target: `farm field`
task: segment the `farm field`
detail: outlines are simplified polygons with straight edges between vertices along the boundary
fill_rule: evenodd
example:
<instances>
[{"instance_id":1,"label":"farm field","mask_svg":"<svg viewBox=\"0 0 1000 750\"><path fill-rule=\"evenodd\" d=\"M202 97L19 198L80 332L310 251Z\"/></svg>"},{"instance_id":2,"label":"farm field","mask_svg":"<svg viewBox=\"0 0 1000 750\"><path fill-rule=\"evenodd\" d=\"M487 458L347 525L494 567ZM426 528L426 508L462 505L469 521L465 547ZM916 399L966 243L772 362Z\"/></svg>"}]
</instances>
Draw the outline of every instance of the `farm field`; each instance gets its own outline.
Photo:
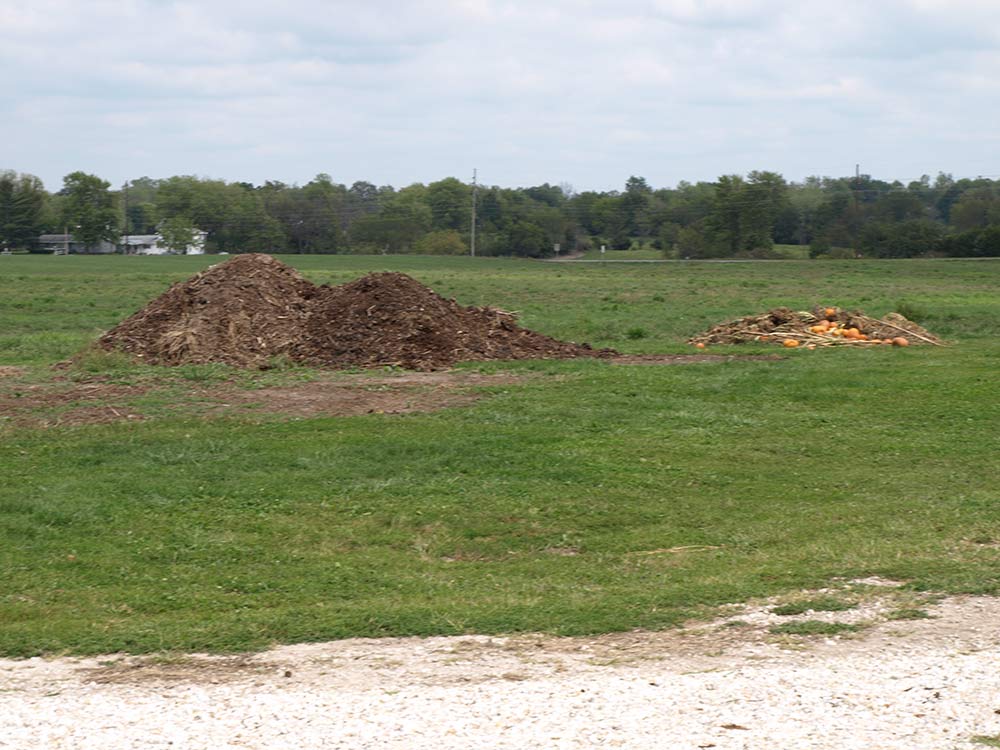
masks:
<instances>
[{"instance_id":1,"label":"farm field","mask_svg":"<svg viewBox=\"0 0 1000 750\"><path fill-rule=\"evenodd\" d=\"M669 627L728 603L878 574L926 592L1000 593L1000 398L1000 264L990 261L858 261L580 265L468 258L282 256L316 283L342 283L374 270L403 271L458 302L517 310L522 324L546 334L633 354L692 352L684 340L716 323L781 305L800 310L827 303L880 315L897 309L950 342L951 346L784 352L769 346L708 349L713 354L781 355L665 366L625 365L593 360L466 364L449 381L412 379L396 371L332 374L285 366L255 373L208 365L161 369L130 364L121 357L90 355L63 369L52 369L161 292L220 258L0 257L0 572L0 654L146 652L167 650L232 651L353 636L520 632L570 634ZM315 390L348 386L357 394L393 393L415 407L332 416L231 409L232 404L304 384ZM34 411L17 405L39 391L52 395Z\"/></svg>"}]
</instances>

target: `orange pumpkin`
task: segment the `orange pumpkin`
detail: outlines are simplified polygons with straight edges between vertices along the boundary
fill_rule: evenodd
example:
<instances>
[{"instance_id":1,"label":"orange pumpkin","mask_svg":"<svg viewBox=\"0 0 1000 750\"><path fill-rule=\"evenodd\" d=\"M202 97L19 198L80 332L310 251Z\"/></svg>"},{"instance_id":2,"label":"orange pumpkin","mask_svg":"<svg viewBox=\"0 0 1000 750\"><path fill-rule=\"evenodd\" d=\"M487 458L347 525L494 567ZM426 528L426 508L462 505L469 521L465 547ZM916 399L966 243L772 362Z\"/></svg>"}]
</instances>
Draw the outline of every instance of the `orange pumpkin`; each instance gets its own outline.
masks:
<instances>
[{"instance_id":1,"label":"orange pumpkin","mask_svg":"<svg viewBox=\"0 0 1000 750\"><path fill-rule=\"evenodd\" d=\"M794 339L787 339L783 341L783 346L787 348L793 348L799 346L799 341Z\"/></svg>"},{"instance_id":2,"label":"orange pumpkin","mask_svg":"<svg viewBox=\"0 0 1000 750\"><path fill-rule=\"evenodd\" d=\"M909 346L909 340L903 337L897 337L892 339L893 345L903 347Z\"/></svg>"}]
</instances>

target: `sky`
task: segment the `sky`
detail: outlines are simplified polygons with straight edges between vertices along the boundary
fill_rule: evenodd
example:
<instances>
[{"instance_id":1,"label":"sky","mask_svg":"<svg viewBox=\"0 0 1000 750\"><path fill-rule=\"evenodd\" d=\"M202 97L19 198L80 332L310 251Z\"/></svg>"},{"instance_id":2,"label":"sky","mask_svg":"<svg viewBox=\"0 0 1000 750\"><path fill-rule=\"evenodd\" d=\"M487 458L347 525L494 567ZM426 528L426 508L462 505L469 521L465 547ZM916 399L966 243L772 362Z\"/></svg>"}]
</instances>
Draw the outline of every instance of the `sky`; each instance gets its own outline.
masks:
<instances>
[{"instance_id":1,"label":"sky","mask_svg":"<svg viewBox=\"0 0 1000 750\"><path fill-rule=\"evenodd\" d=\"M846 176L855 172L907 182L926 174L1000 177L1000 0L444 0L414 1L262 0L0 0L0 168L37 175L53 191L72 170L97 174L117 187L128 179L189 174L231 181L305 183L321 172L348 186L358 179L398 187L450 177L508 187L560 183L577 191L621 189L632 174L659 188L763 168L779 172L792 182L813 175Z\"/></svg>"}]
</instances>

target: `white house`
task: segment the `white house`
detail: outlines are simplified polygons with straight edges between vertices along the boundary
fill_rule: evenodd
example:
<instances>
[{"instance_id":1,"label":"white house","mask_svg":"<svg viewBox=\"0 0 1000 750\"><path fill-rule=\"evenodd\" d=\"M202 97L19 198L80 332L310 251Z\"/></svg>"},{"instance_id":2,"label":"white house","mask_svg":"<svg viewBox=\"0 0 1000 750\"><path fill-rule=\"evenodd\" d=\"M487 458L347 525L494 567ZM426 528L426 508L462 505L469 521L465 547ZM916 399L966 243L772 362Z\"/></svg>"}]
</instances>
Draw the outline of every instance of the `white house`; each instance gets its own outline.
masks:
<instances>
[{"instance_id":1,"label":"white house","mask_svg":"<svg viewBox=\"0 0 1000 750\"><path fill-rule=\"evenodd\" d=\"M62 234L47 234L39 236L39 244L42 249L58 254L70 253L75 254L112 254L118 252L129 254L156 255L173 254L199 255L205 253L205 244L208 232L194 229L192 243L179 253L164 246L162 237L159 233L151 235L133 235L123 236L117 245L102 240L95 245L87 246L73 239L72 235Z\"/></svg>"},{"instance_id":2,"label":"white house","mask_svg":"<svg viewBox=\"0 0 1000 750\"><path fill-rule=\"evenodd\" d=\"M43 234L38 239L40 247L55 254L111 254L116 252L115 244L102 240L94 245L89 246L74 239L71 234Z\"/></svg>"},{"instance_id":3,"label":"white house","mask_svg":"<svg viewBox=\"0 0 1000 750\"><path fill-rule=\"evenodd\" d=\"M199 255L205 253L205 243L207 236L207 232L200 230L193 230L193 241L182 251L178 252L165 246L162 237L159 233L151 235L130 235L122 238L121 246L126 254L156 255L173 254Z\"/></svg>"}]
</instances>

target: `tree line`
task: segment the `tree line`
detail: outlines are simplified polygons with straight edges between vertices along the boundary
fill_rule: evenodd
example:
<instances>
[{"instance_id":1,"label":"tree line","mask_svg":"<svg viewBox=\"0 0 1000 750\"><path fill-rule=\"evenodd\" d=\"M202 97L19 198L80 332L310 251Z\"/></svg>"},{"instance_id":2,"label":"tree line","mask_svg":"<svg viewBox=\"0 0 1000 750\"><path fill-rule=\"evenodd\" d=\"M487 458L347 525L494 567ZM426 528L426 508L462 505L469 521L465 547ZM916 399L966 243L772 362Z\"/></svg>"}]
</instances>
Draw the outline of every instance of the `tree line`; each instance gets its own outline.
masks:
<instances>
[{"instance_id":1,"label":"tree line","mask_svg":"<svg viewBox=\"0 0 1000 750\"><path fill-rule=\"evenodd\" d=\"M76 171L65 176L61 190L51 193L32 175L0 170L0 249L38 251L40 234L68 232L88 247L103 241L119 243L122 235L157 233L183 247L194 228L206 231L208 252L469 254L472 236L474 202L477 255L543 257L604 246L611 251L653 246L673 258L775 257L775 244L807 246L811 257L1000 256L1000 180L925 176L907 184L868 176L812 177L790 183L774 171L753 171L746 175L722 175L715 182L681 183L671 188L652 188L643 177L629 177L622 190L576 192L570 186L545 184L521 189L470 185L453 177L397 188L358 181L348 187L321 173L305 185L268 181L261 185L185 176L134 179L117 189L98 176Z\"/></svg>"}]
</instances>

